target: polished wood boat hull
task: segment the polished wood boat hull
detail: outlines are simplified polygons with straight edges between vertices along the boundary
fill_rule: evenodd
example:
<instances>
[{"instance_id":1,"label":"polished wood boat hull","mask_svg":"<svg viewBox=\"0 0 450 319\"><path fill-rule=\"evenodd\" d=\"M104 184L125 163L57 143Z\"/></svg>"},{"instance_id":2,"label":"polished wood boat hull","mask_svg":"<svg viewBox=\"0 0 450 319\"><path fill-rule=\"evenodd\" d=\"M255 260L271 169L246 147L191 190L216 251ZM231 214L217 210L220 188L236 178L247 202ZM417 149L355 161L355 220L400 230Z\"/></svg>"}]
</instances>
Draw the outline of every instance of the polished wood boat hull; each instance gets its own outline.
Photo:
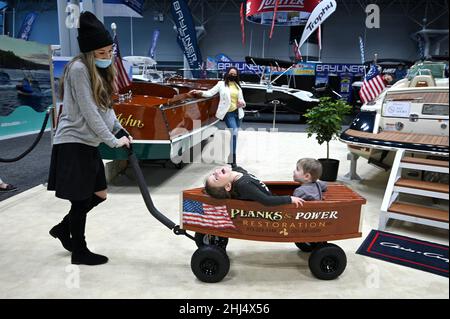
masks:
<instances>
[{"instance_id":1,"label":"polished wood boat hull","mask_svg":"<svg viewBox=\"0 0 450 319\"><path fill-rule=\"evenodd\" d=\"M304 202L303 207L296 208L293 204L268 207L256 202L230 199L226 200L215 199L205 194L202 187L184 191L181 218L181 228L199 233L224 237L259 241L282 242L321 242L361 237L361 207L367 202L364 198L344 185L329 182L328 191L324 193L324 200ZM273 194L281 195L292 195L294 189L300 185L293 182L265 182ZM214 213L223 215L216 223L217 217L207 218ZM203 216L196 216L200 209L204 210Z\"/></svg>"},{"instance_id":2,"label":"polished wood boat hull","mask_svg":"<svg viewBox=\"0 0 450 319\"><path fill-rule=\"evenodd\" d=\"M217 129L214 124L218 121L215 117L218 103L218 97L208 98L195 98L186 93L190 90L186 88L182 95L173 87L151 83L134 82L129 89L133 95L119 102L115 103L114 108L117 117L122 125L134 139L134 151L138 159L172 159L180 156L194 145L214 134ZM113 149L102 144L100 148L103 159L127 159L127 151L120 149Z\"/></svg>"}]
</instances>

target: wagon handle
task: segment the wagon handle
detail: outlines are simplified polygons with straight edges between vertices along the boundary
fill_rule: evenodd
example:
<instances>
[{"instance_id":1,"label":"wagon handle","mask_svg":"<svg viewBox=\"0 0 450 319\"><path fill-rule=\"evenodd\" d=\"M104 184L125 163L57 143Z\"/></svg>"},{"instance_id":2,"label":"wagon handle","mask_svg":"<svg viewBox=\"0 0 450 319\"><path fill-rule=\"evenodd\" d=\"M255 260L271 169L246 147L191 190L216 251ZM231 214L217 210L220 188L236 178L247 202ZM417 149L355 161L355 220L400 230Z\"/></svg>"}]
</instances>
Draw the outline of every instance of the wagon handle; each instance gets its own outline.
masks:
<instances>
[{"instance_id":1,"label":"wagon handle","mask_svg":"<svg viewBox=\"0 0 450 319\"><path fill-rule=\"evenodd\" d=\"M164 215L155 207L150 194L147 187L146 183L135 154L134 153L131 145L127 148L128 154L128 158L131 165L134 171L140 191L142 195L147 208L152 215L159 221L171 230L178 226Z\"/></svg>"}]
</instances>

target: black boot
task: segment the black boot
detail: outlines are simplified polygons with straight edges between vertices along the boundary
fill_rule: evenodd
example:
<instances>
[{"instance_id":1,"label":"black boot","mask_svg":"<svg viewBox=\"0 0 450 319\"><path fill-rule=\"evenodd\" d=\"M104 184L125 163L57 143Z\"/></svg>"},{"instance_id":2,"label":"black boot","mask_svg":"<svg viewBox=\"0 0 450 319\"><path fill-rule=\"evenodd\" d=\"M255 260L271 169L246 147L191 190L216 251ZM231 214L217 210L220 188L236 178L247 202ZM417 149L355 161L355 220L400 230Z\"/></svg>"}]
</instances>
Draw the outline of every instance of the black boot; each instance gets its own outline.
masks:
<instances>
[{"instance_id":1,"label":"black boot","mask_svg":"<svg viewBox=\"0 0 450 319\"><path fill-rule=\"evenodd\" d=\"M62 222L53 227L49 232L51 236L60 240L62 245L67 251L72 252L72 244L70 234L70 215L68 214L63 218Z\"/></svg>"},{"instance_id":2,"label":"black boot","mask_svg":"<svg viewBox=\"0 0 450 319\"><path fill-rule=\"evenodd\" d=\"M90 252L85 241L85 236L86 214L98 203L94 204L90 199L83 201L72 201L72 207L70 213L70 230L72 237L72 255L71 260L72 264L98 265L108 262L108 258L107 257Z\"/></svg>"},{"instance_id":3,"label":"black boot","mask_svg":"<svg viewBox=\"0 0 450 319\"><path fill-rule=\"evenodd\" d=\"M51 236L60 240L63 247L70 252L72 252L72 243L70 233L70 211L63 219L60 223L54 226L49 232ZM90 202L86 208L88 212L94 207L106 200L94 194L91 199Z\"/></svg>"},{"instance_id":4,"label":"black boot","mask_svg":"<svg viewBox=\"0 0 450 319\"><path fill-rule=\"evenodd\" d=\"M81 251L75 251L72 253L71 262L73 264L80 265L78 264L91 265L98 265L103 264L108 262L108 258L105 256L93 253L88 250L90 249L85 248L85 250Z\"/></svg>"}]
</instances>

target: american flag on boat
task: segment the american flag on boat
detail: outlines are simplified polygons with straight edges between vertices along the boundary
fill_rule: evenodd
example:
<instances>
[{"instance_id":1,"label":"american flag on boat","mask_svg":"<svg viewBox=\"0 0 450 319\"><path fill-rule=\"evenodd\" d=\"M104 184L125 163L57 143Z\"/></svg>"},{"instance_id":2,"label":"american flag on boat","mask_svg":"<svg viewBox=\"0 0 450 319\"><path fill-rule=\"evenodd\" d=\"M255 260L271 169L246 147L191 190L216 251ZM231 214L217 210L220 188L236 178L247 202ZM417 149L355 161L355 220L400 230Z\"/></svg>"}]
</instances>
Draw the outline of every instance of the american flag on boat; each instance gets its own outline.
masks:
<instances>
[{"instance_id":1,"label":"american flag on boat","mask_svg":"<svg viewBox=\"0 0 450 319\"><path fill-rule=\"evenodd\" d=\"M191 225L209 227L220 229L235 228L235 227L230 217L227 212L227 208L225 205L221 206L215 206L192 200L183 200L183 215L182 220L184 225Z\"/></svg>"},{"instance_id":2,"label":"american flag on boat","mask_svg":"<svg viewBox=\"0 0 450 319\"><path fill-rule=\"evenodd\" d=\"M386 87L378 69L376 65L372 64L370 69L365 78L362 86L359 92L360 97L362 102L366 103L375 99L380 93L384 91L385 87Z\"/></svg>"},{"instance_id":3,"label":"american flag on boat","mask_svg":"<svg viewBox=\"0 0 450 319\"><path fill-rule=\"evenodd\" d=\"M121 91L122 89L127 87L131 85L131 82L128 76L128 74L124 67L121 56L119 46L117 35L114 35L113 44L114 62L116 70L115 84L118 91Z\"/></svg>"}]
</instances>

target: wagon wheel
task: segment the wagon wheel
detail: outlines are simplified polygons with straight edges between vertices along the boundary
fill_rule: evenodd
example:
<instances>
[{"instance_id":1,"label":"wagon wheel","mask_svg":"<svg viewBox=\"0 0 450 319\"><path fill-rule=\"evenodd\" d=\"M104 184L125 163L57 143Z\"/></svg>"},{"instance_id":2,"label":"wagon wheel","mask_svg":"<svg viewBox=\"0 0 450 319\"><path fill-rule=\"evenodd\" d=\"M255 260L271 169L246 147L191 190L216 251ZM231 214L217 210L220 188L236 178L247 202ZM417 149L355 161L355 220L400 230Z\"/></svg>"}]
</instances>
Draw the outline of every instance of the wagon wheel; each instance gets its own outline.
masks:
<instances>
[{"instance_id":1,"label":"wagon wheel","mask_svg":"<svg viewBox=\"0 0 450 319\"><path fill-rule=\"evenodd\" d=\"M225 251L218 247L209 245L205 245L197 249L192 256L191 261L191 268L194 274L200 281L208 283L215 283L220 281L228 274L230 266L230 262L228 257Z\"/></svg>"},{"instance_id":2,"label":"wagon wheel","mask_svg":"<svg viewBox=\"0 0 450 319\"><path fill-rule=\"evenodd\" d=\"M306 252L311 252L320 245L323 245L327 243L328 242L296 242L295 244L301 251Z\"/></svg>"},{"instance_id":3,"label":"wagon wheel","mask_svg":"<svg viewBox=\"0 0 450 319\"><path fill-rule=\"evenodd\" d=\"M341 248L336 245L327 243L327 244L318 246L316 249L314 249L309 259L309 267L314 276L319 279L326 280L331 280L336 278L343 273L346 267L347 261L345 253Z\"/></svg>"},{"instance_id":4,"label":"wagon wheel","mask_svg":"<svg viewBox=\"0 0 450 319\"><path fill-rule=\"evenodd\" d=\"M205 234L199 233L195 233L195 240L197 247L201 247L207 245L212 245L220 247L225 250L227 246L228 242L228 238Z\"/></svg>"}]
</instances>

